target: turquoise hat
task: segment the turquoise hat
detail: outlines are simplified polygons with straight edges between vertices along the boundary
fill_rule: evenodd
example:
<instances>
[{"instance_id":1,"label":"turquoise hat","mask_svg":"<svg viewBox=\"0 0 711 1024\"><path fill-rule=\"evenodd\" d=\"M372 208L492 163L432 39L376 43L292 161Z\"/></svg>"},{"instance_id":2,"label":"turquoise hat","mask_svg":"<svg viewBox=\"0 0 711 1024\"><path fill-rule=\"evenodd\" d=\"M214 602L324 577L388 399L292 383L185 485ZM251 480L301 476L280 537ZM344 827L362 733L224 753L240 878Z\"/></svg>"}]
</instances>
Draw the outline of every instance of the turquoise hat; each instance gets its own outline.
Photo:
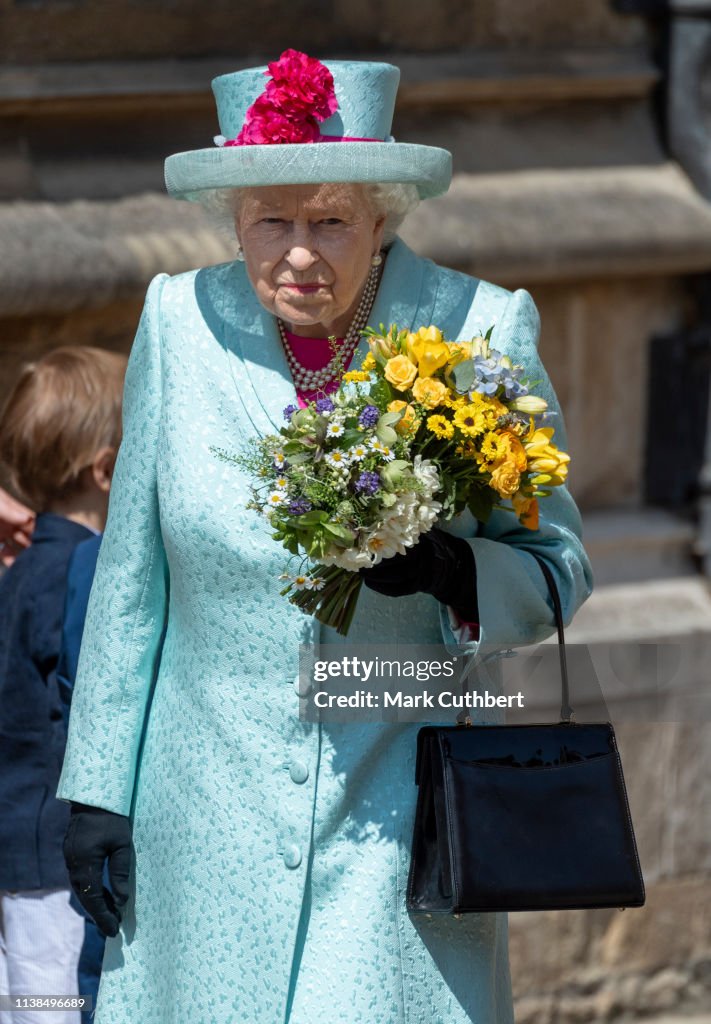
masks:
<instances>
[{"instance_id":1,"label":"turquoise hat","mask_svg":"<svg viewBox=\"0 0 711 1024\"><path fill-rule=\"evenodd\" d=\"M451 154L442 148L395 142L390 134L400 69L386 63L328 60L323 63L291 49L273 64L222 75L212 82L221 134L213 147L174 154L165 161L165 177L168 193L177 198L201 202L212 190L283 184L318 184L326 182L395 182L415 184L422 199L444 194L451 181Z\"/></svg>"}]
</instances>

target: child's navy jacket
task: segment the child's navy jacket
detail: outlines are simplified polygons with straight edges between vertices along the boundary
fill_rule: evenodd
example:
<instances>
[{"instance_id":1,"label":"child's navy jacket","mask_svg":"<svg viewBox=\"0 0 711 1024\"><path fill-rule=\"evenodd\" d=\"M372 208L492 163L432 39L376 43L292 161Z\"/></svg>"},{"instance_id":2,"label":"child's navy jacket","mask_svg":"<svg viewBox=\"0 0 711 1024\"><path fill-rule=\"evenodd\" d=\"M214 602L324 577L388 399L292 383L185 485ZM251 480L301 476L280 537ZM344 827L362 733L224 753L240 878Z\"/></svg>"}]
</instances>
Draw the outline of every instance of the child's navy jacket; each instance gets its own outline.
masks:
<instances>
[{"instance_id":1,"label":"child's navy jacket","mask_svg":"<svg viewBox=\"0 0 711 1024\"><path fill-rule=\"evenodd\" d=\"M76 545L95 534L89 528L58 515L47 513L38 515L30 547L19 554L14 563L0 579L0 890L24 891L70 886L61 848L69 817L69 804L55 798L64 753L66 733L56 675L61 639L68 562Z\"/></svg>"}]
</instances>

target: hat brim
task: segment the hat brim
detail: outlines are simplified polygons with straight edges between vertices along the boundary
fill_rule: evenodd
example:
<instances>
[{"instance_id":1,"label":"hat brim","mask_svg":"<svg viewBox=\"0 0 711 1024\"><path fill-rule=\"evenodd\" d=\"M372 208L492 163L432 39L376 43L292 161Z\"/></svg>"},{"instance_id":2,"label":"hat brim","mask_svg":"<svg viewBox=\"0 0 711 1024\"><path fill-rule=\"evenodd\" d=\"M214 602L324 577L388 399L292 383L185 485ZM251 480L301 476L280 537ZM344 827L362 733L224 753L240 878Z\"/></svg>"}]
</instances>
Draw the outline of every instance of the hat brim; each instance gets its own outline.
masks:
<instances>
[{"instance_id":1,"label":"hat brim","mask_svg":"<svg viewBox=\"0 0 711 1024\"><path fill-rule=\"evenodd\" d=\"M201 201L204 193L216 189L333 182L374 183L378 182L409 183L415 185L422 199L435 197L447 191L451 180L452 160L450 152L436 147L394 142L344 142L227 146L178 153L168 157L165 163L165 181L169 194L182 200Z\"/></svg>"}]
</instances>

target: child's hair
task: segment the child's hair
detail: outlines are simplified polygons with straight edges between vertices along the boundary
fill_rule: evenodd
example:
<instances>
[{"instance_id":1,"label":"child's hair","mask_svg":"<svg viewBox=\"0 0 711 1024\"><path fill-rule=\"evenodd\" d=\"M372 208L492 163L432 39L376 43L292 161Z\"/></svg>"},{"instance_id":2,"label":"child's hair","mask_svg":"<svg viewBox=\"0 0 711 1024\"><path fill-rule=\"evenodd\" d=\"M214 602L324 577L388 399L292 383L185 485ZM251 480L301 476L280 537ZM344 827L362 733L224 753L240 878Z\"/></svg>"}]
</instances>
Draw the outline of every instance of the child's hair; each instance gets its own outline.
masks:
<instances>
[{"instance_id":1,"label":"child's hair","mask_svg":"<svg viewBox=\"0 0 711 1024\"><path fill-rule=\"evenodd\" d=\"M121 413L123 382L127 361L124 355L89 346L66 346L56 348L37 361L25 365L0 414L0 459L8 469L11 486L35 512L40 513L55 499L70 496L79 486L79 475L84 468L91 464L97 452L104 446L118 448L122 436Z\"/></svg>"}]
</instances>

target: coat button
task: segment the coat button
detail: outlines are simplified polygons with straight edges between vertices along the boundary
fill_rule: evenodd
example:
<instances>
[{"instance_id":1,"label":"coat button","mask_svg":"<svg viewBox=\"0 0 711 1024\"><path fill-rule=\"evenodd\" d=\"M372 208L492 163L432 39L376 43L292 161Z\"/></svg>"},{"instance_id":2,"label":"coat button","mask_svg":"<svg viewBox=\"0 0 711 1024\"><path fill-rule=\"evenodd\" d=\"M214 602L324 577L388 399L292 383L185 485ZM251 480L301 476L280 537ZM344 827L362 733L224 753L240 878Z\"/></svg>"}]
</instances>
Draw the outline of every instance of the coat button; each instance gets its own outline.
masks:
<instances>
[{"instance_id":1,"label":"coat button","mask_svg":"<svg viewBox=\"0 0 711 1024\"><path fill-rule=\"evenodd\" d=\"M302 679L301 677L297 677L293 683L294 690L298 696L306 698L313 690L313 686L308 679Z\"/></svg>"},{"instance_id":2,"label":"coat button","mask_svg":"<svg viewBox=\"0 0 711 1024\"><path fill-rule=\"evenodd\" d=\"M297 784L301 784L307 781L309 774L308 766L303 762L298 760L293 762L290 767L290 776L292 781Z\"/></svg>"},{"instance_id":3,"label":"coat button","mask_svg":"<svg viewBox=\"0 0 711 1024\"><path fill-rule=\"evenodd\" d=\"M302 859L302 855L300 847L296 844L292 843L285 848L283 855L283 859L286 866L291 869L297 868L300 864Z\"/></svg>"}]
</instances>

